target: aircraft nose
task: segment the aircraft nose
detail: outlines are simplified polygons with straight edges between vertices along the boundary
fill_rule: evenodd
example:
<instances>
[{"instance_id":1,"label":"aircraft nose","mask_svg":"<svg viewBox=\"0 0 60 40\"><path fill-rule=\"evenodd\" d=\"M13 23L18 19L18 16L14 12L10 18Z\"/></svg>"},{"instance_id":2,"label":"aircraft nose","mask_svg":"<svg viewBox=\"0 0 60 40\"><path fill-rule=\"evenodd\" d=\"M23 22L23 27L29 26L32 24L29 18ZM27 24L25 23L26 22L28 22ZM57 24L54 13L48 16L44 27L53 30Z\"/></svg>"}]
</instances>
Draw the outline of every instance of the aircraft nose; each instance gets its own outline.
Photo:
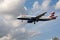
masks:
<instances>
[{"instance_id":1,"label":"aircraft nose","mask_svg":"<svg viewBox=\"0 0 60 40\"><path fill-rule=\"evenodd\" d=\"M16 18L19 19L21 18Z\"/></svg>"}]
</instances>

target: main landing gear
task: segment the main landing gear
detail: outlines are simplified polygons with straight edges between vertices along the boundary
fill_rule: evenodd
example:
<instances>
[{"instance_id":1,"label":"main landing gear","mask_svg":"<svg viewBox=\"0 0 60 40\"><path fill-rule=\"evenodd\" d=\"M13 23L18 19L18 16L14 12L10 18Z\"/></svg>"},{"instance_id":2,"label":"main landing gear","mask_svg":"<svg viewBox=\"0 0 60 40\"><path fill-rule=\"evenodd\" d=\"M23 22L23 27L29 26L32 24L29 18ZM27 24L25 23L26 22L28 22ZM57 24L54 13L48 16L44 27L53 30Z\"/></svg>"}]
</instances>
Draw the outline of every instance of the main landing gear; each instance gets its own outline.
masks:
<instances>
[{"instance_id":1,"label":"main landing gear","mask_svg":"<svg viewBox=\"0 0 60 40\"><path fill-rule=\"evenodd\" d=\"M35 25L35 20L34 23Z\"/></svg>"}]
</instances>

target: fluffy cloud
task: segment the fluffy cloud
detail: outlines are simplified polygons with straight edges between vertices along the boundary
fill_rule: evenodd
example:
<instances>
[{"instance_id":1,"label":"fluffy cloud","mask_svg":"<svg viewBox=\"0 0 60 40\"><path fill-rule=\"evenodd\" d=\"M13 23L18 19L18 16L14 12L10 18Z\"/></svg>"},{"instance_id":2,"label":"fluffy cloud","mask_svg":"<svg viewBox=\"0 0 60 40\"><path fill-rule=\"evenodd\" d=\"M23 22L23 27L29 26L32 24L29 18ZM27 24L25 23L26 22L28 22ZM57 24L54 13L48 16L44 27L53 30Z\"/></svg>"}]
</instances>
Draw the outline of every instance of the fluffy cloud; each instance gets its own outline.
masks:
<instances>
[{"instance_id":1,"label":"fluffy cloud","mask_svg":"<svg viewBox=\"0 0 60 40\"><path fill-rule=\"evenodd\" d=\"M21 13L25 13L25 12L24 6L25 0L4 0L4 2L3 0L1 4L0 2L0 14L5 14L3 15L8 14L13 16L17 16Z\"/></svg>"},{"instance_id":2,"label":"fluffy cloud","mask_svg":"<svg viewBox=\"0 0 60 40\"><path fill-rule=\"evenodd\" d=\"M33 9L37 9L40 8L39 2L37 1L35 1L33 5Z\"/></svg>"},{"instance_id":3,"label":"fluffy cloud","mask_svg":"<svg viewBox=\"0 0 60 40\"><path fill-rule=\"evenodd\" d=\"M8 34L11 28L10 25L9 26L4 18L0 17L0 38Z\"/></svg>"},{"instance_id":4,"label":"fluffy cloud","mask_svg":"<svg viewBox=\"0 0 60 40\"><path fill-rule=\"evenodd\" d=\"M49 5L51 2L51 0L43 0L42 4L38 4L40 3L37 1L34 2L33 7L32 7L30 12L33 13L39 13L40 12L41 13L49 10Z\"/></svg>"},{"instance_id":5,"label":"fluffy cloud","mask_svg":"<svg viewBox=\"0 0 60 40\"><path fill-rule=\"evenodd\" d=\"M60 0L56 3L55 8L56 9L60 9Z\"/></svg>"},{"instance_id":6,"label":"fluffy cloud","mask_svg":"<svg viewBox=\"0 0 60 40\"><path fill-rule=\"evenodd\" d=\"M40 5L38 1L37 1L33 4L33 8L36 9L47 10L49 7L49 3L50 5L51 0L44 0L42 4Z\"/></svg>"},{"instance_id":7,"label":"fluffy cloud","mask_svg":"<svg viewBox=\"0 0 60 40\"><path fill-rule=\"evenodd\" d=\"M39 4L39 2L37 1L34 2L33 7L29 13L32 13L32 15L35 15L35 14L38 15L38 12L39 14L45 11L51 12L50 11L54 11L53 8L51 8L52 6L51 7L49 5L51 3L51 0L44 0L42 4ZM46 25L49 24L49 26L51 26L51 24L48 23L54 23L54 21L50 21L50 22L40 22L39 24L36 25L41 25L36 27L36 26L33 29L35 29L35 30L40 30L41 26L42 28L45 27L44 29L45 29L45 31L47 31L45 28L47 27ZM49 10L49 9L51 9ZM39 13L39 12L41 12ZM56 13L58 13L56 12ZM49 7L50 7L50 8ZM57 19L58 20L58 19ZM55 21L56 21L56 20ZM49 29L48 29L49 30ZM48 32L49 32L49 31Z\"/></svg>"},{"instance_id":8,"label":"fluffy cloud","mask_svg":"<svg viewBox=\"0 0 60 40\"><path fill-rule=\"evenodd\" d=\"M35 1L33 5L31 6L33 6L29 12L31 14L33 14L34 12L34 14L38 12L36 11L40 11L41 7L41 6L38 1Z\"/></svg>"},{"instance_id":9,"label":"fluffy cloud","mask_svg":"<svg viewBox=\"0 0 60 40\"><path fill-rule=\"evenodd\" d=\"M2 15L4 19L11 23L13 23L14 26L14 22L16 21L17 16L19 16L19 14L23 14L26 13L24 7L25 0L20 1L22 0L3 0L1 4L0 2L0 15ZM14 18L15 18L15 19L14 20ZM18 21L17 20L17 22L18 22Z\"/></svg>"},{"instance_id":10,"label":"fluffy cloud","mask_svg":"<svg viewBox=\"0 0 60 40\"><path fill-rule=\"evenodd\" d=\"M24 26L26 24L25 20L22 24L21 21L17 20L16 21L16 17L20 15L21 14L26 14L27 12L25 11L29 10L24 6L24 4L26 0L2 0L4 1L0 1L0 17L1 15L0 20L0 40L28 40L28 39L37 35L41 33L36 31L31 31L27 30ZM51 1L52 0L44 0L42 4L38 4L40 3L38 1L34 2L33 7L34 8L31 8L31 11L29 13L33 12L31 13L37 13L37 11L40 12L39 14L42 12L47 11L49 9L49 5ZM34 28L38 29L41 25L40 23L40 26L36 28L36 27ZM45 22L45 24L46 24L46 23ZM38 25L39 25L39 24L38 23Z\"/></svg>"},{"instance_id":11,"label":"fluffy cloud","mask_svg":"<svg viewBox=\"0 0 60 40\"><path fill-rule=\"evenodd\" d=\"M36 34L38 33L36 32L27 32L24 28L22 29L12 30L10 34L6 34L8 35L2 37L1 39L0 37L0 40L28 40L34 36L38 35L39 34L41 33Z\"/></svg>"},{"instance_id":12,"label":"fluffy cloud","mask_svg":"<svg viewBox=\"0 0 60 40\"><path fill-rule=\"evenodd\" d=\"M26 0L3 0L3 1L0 1L0 40L26 40L29 39L30 37L33 37L31 35L34 35L34 36L37 35L37 32L35 32L33 31L33 32L30 32L26 30L26 28L24 26L27 23L25 21L23 23L21 23L22 22L16 19L18 15L19 16L20 14L26 14L26 10L28 9L26 7L24 7L24 4ZM34 32L34 33L33 33Z\"/></svg>"},{"instance_id":13,"label":"fluffy cloud","mask_svg":"<svg viewBox=\"0 0 60 40\"><path fill-rule=\"evenodd\" d=\"M52 0L44 0L41 6L42 9L40 10L48 10L49 9L49 5L51 1Z\"/></svg>"}]
</instances>

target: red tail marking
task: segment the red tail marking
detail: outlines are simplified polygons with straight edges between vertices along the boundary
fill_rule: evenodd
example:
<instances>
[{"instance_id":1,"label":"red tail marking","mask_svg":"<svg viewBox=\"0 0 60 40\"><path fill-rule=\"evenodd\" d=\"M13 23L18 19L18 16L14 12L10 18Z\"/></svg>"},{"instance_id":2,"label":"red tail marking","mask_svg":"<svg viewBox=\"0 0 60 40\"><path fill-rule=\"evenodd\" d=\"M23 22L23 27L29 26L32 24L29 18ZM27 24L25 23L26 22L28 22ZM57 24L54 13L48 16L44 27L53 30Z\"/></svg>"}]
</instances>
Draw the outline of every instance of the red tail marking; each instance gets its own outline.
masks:
<instances>
[{"instance_id":1,"label":"red tail marking","mask_svg":"<svg viewBox=\"0 0 60 40\"><path fill-rule=\"evenodd\" d=\"M56 19L57 16L54 16L55 12L52 12L50 16L48 16L52 19Z\"/></svg>"},{"instance_id":2,"label":"red tail marking","mask_svg":"<svg viewBox=\"0 0 60 40\"><path fill-rule=\"evenodd\" d=\"M53 17L55 13L56 12L52 12L50 16L51 17Z\"/></svg>"}]
</instances>

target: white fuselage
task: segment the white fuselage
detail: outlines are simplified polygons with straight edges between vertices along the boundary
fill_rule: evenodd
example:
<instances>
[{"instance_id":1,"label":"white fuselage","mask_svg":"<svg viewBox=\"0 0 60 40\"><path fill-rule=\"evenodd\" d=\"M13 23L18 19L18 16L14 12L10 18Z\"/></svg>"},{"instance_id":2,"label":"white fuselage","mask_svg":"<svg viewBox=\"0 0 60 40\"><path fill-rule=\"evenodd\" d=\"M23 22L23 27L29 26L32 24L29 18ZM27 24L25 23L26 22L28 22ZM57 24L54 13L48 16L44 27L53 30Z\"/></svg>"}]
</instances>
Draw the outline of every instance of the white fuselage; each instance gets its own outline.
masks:
<instances>
[{"instance_id":1,"label":"white fuselage","mask_svg":"<svg viewBox=\"0 0 60 40\"><path fill-rule=\"evenodd\" d=\"M21 15L16 18L30 18L35 17L37 16L25 15ZM38 19L50 19L50 17L43 16Z\"/></svg>"},{"instance_id":2,"label":"white fuselage","mask_svg":"<svg viewBox=\"0 0 60 40\"><path fill-rule=\"evenodd\" d=\"M23 20L27 20L27 23L32 23L33 21L35 25L35 22L42 21L47 21L51 20L56 19L57 16L54 16L54 13L51 13L51 15L47 17L43 16L47 13L45 12L37 16L25 15L21 15L16 19Z\"/></svg>"}]
</instances>

